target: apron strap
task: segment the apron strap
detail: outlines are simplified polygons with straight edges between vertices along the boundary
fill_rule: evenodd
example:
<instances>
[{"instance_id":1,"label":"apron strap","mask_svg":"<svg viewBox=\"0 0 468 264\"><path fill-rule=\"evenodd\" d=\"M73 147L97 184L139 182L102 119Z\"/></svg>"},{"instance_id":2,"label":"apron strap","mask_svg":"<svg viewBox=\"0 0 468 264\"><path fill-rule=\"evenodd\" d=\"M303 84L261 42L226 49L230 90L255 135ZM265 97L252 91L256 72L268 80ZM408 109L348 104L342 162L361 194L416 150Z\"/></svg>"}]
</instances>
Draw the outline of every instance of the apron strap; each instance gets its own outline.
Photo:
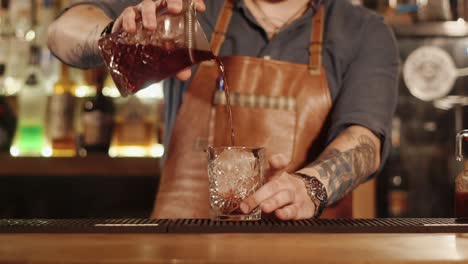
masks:
<instances>
[{"instance_id":1,"label":"apron strap","mask_svg":"<svg viewBox=\"0 0 468 264\"><path fill-rule=\"evenodd\" d=\"M313 18L311 40L309 48L309 72L314 75L318 75L321 74L322 60L323 33L324 29L325 14L323 5L321 5L316 13Z\"/></svg>"},{"instance_id":2,"label":"apron strap","mask_svg":"<svg viewBox=\"0 0 468 264\"><path fill-rule=\"evenodd\" d=\"M225 0L222 9L221 13L218 18L216 25L211 41L211 49L214 55L218 55L221 47L225 39L226 34L230 20L231 20L234 4L234 0Z\"/></svg>"}]
</instances>

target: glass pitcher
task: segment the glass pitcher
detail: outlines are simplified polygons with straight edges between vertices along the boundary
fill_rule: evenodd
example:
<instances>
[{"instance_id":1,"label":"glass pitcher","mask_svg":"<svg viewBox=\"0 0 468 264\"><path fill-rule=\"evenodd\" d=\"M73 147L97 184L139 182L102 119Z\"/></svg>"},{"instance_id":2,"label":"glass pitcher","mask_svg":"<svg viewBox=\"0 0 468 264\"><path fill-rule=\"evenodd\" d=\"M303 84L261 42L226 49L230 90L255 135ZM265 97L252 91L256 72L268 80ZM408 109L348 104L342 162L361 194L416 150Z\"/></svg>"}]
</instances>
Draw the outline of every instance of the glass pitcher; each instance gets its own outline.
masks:
<instances>
[{"instance_id":1,"label":"glass pitcher","mask_svg":"<svg viewBox=\"0 0 468 264\"><path fill-rule=\"evenodd\" d=\"M455 181L455 206L456 208L455 213L457 218L463 218L468 219L468 160L465 159L463 155L463 141L468 141L468 129L460 131L457 135L456 140L456 154L457 160L463 162L463 170L456 176Z\"/></svg>"},{"instance_id":2,"label":"glass pitcher","mask_svg":"<svg viewBox=\"0 0 468 264\"><path fill-rule=\"evenodd\" d=\"M191 0L183 0L183 8L181 13L177 14L169 13L164 1L156 10L157 24L156 30L148 30L143 28L141 16L136 19L137 29L135 33L128 33L121 29L111 34L106 35L100 39L98 43L101 53L113 79L122 96L132 94L152 84L174 75L178 72L193 65L213 58L207 38L196 18L195 3Z\"/></svg>"}]
</instances>

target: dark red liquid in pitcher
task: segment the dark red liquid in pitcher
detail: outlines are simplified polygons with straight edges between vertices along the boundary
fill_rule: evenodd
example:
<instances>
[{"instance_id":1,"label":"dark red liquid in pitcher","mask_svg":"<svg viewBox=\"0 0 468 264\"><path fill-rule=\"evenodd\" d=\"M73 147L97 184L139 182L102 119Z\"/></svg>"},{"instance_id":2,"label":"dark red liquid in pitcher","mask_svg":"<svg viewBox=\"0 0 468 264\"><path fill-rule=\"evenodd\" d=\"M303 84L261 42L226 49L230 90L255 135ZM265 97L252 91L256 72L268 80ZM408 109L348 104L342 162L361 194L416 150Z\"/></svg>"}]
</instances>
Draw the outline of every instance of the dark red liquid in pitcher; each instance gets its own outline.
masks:
<instances>
[{"instance_id":1,"label":"dark red liquid in pitcher","mask_svg":"<svg viewBox=\"0 0 468 264\"><path fill-rule=\"evenodd\" d=\"M201 62L207 60L213 59L213 55L210 51L190 50L183 48L166 49L153 45L133 45L110 42L111 47L107 47L113 52L103 52L103 57L109 66L111 75L119 90L124 95L133 94L148 85L176 75L180 70Z\"/></svg>"},{"instance_id":2,"label":"dark red liquid in pitcher","mask_svg":"<svg viewBox=\"0 0 468 264\"><path fill-rule=\"evenodd\" d=\"M456 192L455 197L456 212L455 213L457 218L468 218L468 192Z\"/></svg>"}]
</instances>

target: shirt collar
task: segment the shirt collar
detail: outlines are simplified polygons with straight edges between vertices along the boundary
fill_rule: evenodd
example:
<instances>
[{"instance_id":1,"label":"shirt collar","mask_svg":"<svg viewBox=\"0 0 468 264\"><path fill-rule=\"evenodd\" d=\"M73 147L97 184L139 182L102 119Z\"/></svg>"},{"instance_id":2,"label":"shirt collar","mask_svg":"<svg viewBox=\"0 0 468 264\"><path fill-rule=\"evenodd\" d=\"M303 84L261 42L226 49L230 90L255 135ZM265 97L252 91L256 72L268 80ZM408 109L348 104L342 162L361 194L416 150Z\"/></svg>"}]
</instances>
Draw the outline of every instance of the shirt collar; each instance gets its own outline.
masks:
<instances>
[{"instance_id":1,"label":"shirt collar","mask_svg":"<svg viewBox=\"0 0 468 264\"><path fill-rule=\"evenodd\" d=\"M299 18L285 28L294 28L300 25L302 25L310 20L312 16L316 13L316 8L317 8L322 4L323 0L311 0L311 2L310 6L307 11L303 14L303 16ZM234 10L235 9L244 13L248 19L252 21L253 23L257 24L255 19L251 14L246 5L244 0L235 0L234 6Z\"/></svg>"},{"instance_id":2,"label":"shirt collar","mask_svg":"<svg viewBox=\"0 0 468 264\"><path fill-rule=\"evenodd\" d=\"M320 6L324 1L325 0L311 0L309 4L311 8L309 8L308 12L311 9L315 12ZM244 0L235 0L234 7L240 9L247 8Z\"/></svg>"}]
</instances>

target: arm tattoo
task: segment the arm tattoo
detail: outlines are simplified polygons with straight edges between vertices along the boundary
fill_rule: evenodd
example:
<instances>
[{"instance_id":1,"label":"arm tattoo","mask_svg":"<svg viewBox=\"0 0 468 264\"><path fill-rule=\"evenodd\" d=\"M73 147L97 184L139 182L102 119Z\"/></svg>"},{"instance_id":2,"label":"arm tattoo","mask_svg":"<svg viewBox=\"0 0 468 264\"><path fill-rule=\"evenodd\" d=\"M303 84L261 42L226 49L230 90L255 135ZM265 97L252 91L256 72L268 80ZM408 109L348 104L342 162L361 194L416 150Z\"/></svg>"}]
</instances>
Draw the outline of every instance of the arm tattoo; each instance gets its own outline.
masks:
<instances>
[{"instance_id":1,"label":"arm tattoo","mask_svg":"<svg viewBox=\"0 0 468 264\"><path fill-rule=\"evenodd\" d=\"M318 172L319 179L324 182L328 182L328 191L329 205L339 200L365 180L369 176L374 172L377 150L375 145L369 137L364 135L362 135L357 138L358 144L356 147L343 152L335 148L330 149L324 152L315 162L308 166L315 168Z\"/></svg>"},{"instance_id":2,"label":"arm tattoo","mask_svg":"<svg viewBox=\"0 0 468 264\"><path fill-rule=\"evenodd\" d=\"M356 139L356 138L353 132L352 132L348 130L345 130L341 133L350 141L355 141Z\"/></svg>"},{"instance_id":3,"label":"arm tattoo","mask_svg":"<svg viewBox=\"0 0 468 264\"><path fill-rule=\"evenodd\" d=\"M78 44L74 47L71 50L67 55L66 61L73 65L83 68L88 68L99 65L103 63L98 50L96 43L94 43L100 34L100 26L96 25L88 34L84 42Z\"/></svg>"}]
</instances>

